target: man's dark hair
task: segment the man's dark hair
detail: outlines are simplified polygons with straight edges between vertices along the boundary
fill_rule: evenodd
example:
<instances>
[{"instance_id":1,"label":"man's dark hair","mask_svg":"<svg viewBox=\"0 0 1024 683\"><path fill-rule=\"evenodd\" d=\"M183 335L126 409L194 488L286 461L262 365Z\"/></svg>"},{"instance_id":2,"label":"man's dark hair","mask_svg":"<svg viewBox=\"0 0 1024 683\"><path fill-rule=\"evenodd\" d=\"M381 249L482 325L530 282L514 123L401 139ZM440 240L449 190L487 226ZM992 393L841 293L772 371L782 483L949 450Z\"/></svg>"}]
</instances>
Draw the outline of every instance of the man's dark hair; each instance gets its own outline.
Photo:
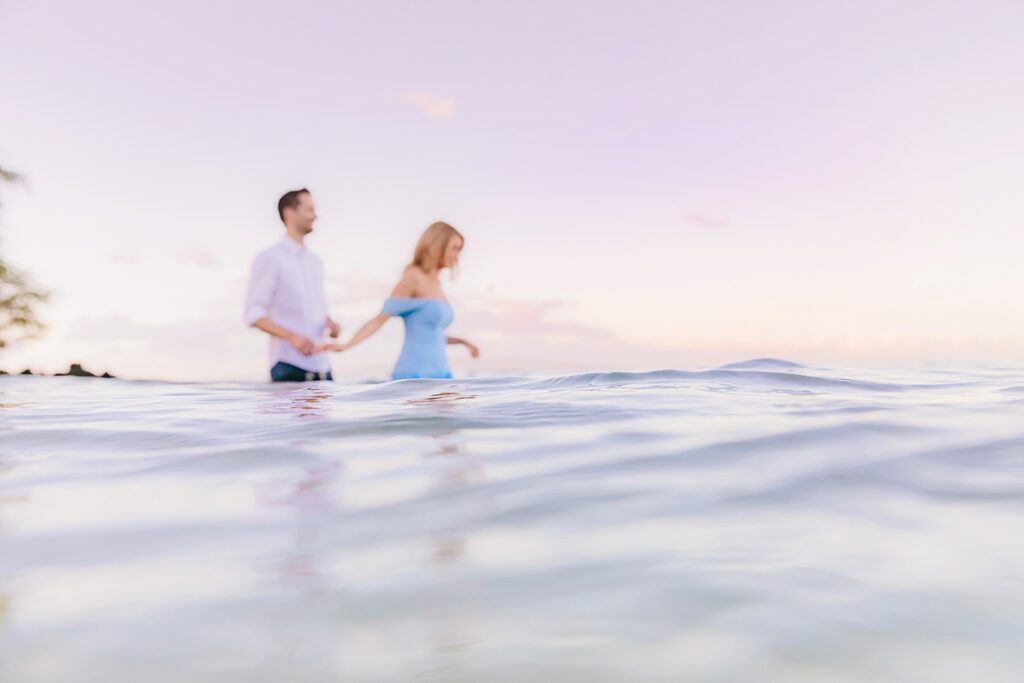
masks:
<instances>
[{"instance_id":1,"label":"man's dark hair","mask_svg":"<svg viewBox=\"0 0 1024 683\"><path fill-rule=\"evenodd\" d=\"M281 220L284 221L284 208L294 208L298 206L300 202L300 197L304 194L309 195L310 193L307 189L304 188L287 192L281 197L278 203L278 210Z\"/></svg>"}]
</instances>

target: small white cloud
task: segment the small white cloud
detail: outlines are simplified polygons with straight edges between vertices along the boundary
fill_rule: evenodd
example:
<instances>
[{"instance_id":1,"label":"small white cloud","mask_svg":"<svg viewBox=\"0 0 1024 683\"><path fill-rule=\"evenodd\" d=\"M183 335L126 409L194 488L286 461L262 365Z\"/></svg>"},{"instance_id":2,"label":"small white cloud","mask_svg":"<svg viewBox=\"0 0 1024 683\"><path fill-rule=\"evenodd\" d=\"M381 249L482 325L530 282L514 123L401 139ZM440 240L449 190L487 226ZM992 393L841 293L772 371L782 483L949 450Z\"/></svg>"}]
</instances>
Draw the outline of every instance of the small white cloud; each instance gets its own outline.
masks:
<instances>
[{"instance_id":1,"label":"small white cloud","mask_svg":"<svg viewBox=\"0 0 1024 683\"><path fill-rule=\"evenodd\" d=\"M413 105L420 109L423 113L432 118L450 118L455 114L456 106L454 98L448 97L441 97L429 92L407 92L402 94L403 101Z\"/></svg>"},{"instance_id":2,"label":"small white cloud","mask_svg":"<svg viewBox=\"0 0 1024 683\"><path fill-rule=\"evenodd\" d=\"M360 273L341 274L327 277L327 285L329 301L342 305L353 304L379 303L386 299L395 282Z\"/></svg>"},{"instance_id":3,"label":"small white cloud","mask_svg":"<svg viewBox=\"0 0 1024 683\"><path fill-rule=\"evenodd\" d=\"M144 339L153 333L153 326L149 324L135 321L121 313L100 316L81 316L72 321L68 330L68 336L79 341L99 341L106 342Z\"/></svg>"},{"instance_id":4,"label":"small white cloud","mask_svg":"<svg viewBox=\"0 0 1024 683\"><path fill-rule=\"evenodd\" d=\"M221 262L215 257L209 253L196 248L188 248L179 254L178 261L181 263L195 265L201 268L208 269L217 269L221 267Z\"/></svg>"},{"instance_id":5,"label":"small white cloud","mask_svg":"<svg viewBox=\"0 0 1024 683\"><path fill-rule=\"evenodd\" d=\"M108 259L112 262L127 265L138 265L142 260L136 255L119 252L117 253L112 253L108 255Z\"/></svg>"},{"instance_id":6,"label":"small white cloud","mask_svg":"<svg viewBox=\"0 0 1024 683\"><path fill-rule=\"evenodd\" d=\"M686 223L693 226L711 229L715 229L727 227L730 222L728 217L704 215L706 214L693 213L686 217Z\"/></svg>"}]
</instances>

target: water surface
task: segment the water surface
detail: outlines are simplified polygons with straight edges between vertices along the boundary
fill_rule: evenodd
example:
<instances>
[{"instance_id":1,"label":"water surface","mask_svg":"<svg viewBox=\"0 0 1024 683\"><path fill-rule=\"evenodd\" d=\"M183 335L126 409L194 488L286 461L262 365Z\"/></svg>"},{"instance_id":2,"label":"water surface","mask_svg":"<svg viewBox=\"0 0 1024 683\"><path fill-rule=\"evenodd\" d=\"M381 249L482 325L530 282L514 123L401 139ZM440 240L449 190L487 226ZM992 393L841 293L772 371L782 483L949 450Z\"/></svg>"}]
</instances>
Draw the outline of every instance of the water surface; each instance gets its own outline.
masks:
<instances>
[{"instance_id":1,"label":"water surface","mask_svg":"<svg viewBox=\"0 0 1024 683\"><path fill-rule=\"evenodd\" d=\"M1024 670L1024 369L839 370L762 359L709 370L343 385L180 384L68 378L0 377L0 679L3 683L283 681L928 681L1021 681Z\"/></svg>"}]
</instances>

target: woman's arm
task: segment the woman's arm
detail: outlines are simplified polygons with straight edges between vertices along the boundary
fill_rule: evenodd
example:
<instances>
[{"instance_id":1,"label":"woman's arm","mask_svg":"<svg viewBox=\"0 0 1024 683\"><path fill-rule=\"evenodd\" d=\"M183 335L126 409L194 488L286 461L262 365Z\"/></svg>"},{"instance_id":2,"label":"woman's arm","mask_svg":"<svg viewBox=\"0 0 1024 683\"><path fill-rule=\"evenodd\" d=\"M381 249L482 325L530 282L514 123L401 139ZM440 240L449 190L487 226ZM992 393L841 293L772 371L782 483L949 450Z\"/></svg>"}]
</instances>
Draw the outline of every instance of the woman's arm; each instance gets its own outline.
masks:
<instances>
[{"instance_id":1,"label":"woman's arm","mask_svg":"<svg viewBox=\"0 0 1024 683\"><path fill-rule=\"evenodd\" d=\"M478 358L480 354L479 348L475 345L467 340L456 337L446 337L446 343L450 345L465 345L473 358Z\"/></svg>"},{"instance_id":2,"label":"woman's arm","mask_svg":"<svg viewBox=\"0 0 1024 683\"><path fill-rule=\"evenodd\" d=\"M391 315L383 311L365 323L347 343L335 343L318 346L316 350L324 350L342 352L352 348L377 332ZM413 295L415 291L416 273L413 268L407 268L401 279L392 292L392 297L408 297Z\"/></svg>"},{"instance_id":3,"label":"woman's arm","mask_svg":"<svg viewBox=\"0 0 1024 683\"><path fill-rule=\"evenodd\" d=\"M342 343L334 343L322 345L317 349L322 350L341 352L349 349L376 333L391 316L385 313L381 313L376 316L365 323L348 342Z\"/></svg>"}]
</instances>

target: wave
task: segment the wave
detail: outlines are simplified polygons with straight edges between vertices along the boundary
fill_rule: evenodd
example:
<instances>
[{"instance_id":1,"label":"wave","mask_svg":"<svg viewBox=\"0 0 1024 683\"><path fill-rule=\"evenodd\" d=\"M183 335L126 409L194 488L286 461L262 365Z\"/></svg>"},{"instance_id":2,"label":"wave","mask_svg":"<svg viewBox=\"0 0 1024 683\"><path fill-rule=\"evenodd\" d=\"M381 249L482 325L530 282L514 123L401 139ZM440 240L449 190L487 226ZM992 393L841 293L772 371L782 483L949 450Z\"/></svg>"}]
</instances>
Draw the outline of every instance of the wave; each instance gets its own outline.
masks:
<instances>
[{"instance_id":1,"label":"wave","mask_svg":"<svg viewBox=\"0 0 1024 683\"><path fill-rule=\"evenodd\" d=\"M785 390L799 389L889 391L899 391L933 385L921 384L899 384L835 377L822 376L786 370L735 369L720 368L708 370L689 371L672 369L643 372L625 372L621 371L584 373L522 382L519 388L538 389L575 389L589 387L622 387L630 385L660 385L673 384L681 386L712 383L727 388L741 389L754 387Z\"/></svg>"},{"instance_id":2,"label":"wave","mask_svg":"<svg viewBox=\"0 0 1024 683\"><path fill-rule=\"evenodd\" d=\"M789 370L804 369L808 367L797 363L789 361L771 358L759 358L727 364L719 367L719 369L728 370Z\"/></svg>"}]
</instances>

